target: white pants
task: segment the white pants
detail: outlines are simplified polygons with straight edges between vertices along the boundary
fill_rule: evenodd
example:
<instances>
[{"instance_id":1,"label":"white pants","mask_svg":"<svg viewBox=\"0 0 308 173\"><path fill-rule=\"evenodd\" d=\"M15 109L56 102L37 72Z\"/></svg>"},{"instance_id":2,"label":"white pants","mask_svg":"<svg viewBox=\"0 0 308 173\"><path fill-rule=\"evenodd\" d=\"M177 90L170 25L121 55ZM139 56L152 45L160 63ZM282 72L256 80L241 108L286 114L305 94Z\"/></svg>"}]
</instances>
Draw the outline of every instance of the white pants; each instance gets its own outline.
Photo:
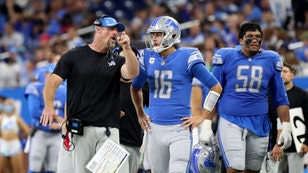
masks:
<instances>
[{"instance_id":1,"label":"white pants","mask_svg":"<svg viewBox=\"0 0 308 173\"><path fill-rule=\"evenodd\" d=\"M221 117L219 121L218 130L218 139L220 148L226 167L230 167L239 170L252 170L257 171L261 170L262 163L267 151L268 141L268 137L260 137L252 133L246 129L242 128L237 125L232 123Z\"/></svg>"}]
</instances>

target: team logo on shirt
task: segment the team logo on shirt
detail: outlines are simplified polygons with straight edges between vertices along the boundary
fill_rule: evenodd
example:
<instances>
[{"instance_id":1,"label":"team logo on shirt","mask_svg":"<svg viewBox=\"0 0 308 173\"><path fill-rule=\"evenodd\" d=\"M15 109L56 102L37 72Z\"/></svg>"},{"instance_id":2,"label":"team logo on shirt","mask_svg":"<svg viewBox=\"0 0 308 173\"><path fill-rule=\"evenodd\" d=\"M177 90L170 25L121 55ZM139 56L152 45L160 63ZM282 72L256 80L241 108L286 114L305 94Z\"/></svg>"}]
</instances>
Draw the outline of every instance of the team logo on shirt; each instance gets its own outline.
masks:
<instances>
[{"instance_id":1,"label":"team logo on shirt","mask_svg":"<svg viewBox=\"0 0 308 173\"><path fill-rule=\"evenodd\" d=\"M109 62L108 61L109 68L111 66L115 66L115 62L113 61Z\"/></svg>"}]
</instances>

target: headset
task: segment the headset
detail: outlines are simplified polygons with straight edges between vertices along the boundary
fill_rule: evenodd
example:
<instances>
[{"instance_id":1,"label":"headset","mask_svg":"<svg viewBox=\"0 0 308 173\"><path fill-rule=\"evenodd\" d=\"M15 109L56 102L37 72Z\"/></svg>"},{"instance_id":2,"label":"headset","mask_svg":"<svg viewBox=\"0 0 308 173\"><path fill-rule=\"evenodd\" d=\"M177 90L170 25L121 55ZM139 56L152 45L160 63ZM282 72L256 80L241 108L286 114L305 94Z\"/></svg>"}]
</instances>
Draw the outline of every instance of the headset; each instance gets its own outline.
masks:
<instances>
[{"instance_id":1,"label":"headset","mask_svg":"<svg viewBox=\"0 0 308 173\"><path fill-rule=\"evenodd\" d=\"M110 17L110 16L106 14L102 14L101 16L97 17L98 18L94 21L94 25L98 26L102 26L102 22L101 21L103 18Z\"/></svg>"}]
</instances>

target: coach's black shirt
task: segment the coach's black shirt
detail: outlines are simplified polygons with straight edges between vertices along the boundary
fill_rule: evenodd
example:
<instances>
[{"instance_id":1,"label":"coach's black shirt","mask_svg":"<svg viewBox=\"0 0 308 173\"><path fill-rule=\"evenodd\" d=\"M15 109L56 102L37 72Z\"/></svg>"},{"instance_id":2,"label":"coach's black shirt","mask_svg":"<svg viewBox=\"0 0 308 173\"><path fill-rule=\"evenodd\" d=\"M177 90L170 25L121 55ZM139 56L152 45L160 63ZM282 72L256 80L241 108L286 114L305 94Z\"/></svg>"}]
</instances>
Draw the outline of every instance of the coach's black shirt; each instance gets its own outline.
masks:
<instances>
[{"instance_id":1,"label":"coach's black shirt","mask_svg":"<svg viewBox=\"0 0 308 173\"><path fill-rule=\"evenodd\" d=\"M121 74L120 70L125 61L124 57L109 53L105 54L100 53L93 50L87 45L72 49L63 55L57 64L54 73L58 75L63 79L67 79L67 114L68 118L77 118L83 121L84 125L111 127L117 127L118 129L120 118L120 80Z\"/></svg>"}]
</instances>

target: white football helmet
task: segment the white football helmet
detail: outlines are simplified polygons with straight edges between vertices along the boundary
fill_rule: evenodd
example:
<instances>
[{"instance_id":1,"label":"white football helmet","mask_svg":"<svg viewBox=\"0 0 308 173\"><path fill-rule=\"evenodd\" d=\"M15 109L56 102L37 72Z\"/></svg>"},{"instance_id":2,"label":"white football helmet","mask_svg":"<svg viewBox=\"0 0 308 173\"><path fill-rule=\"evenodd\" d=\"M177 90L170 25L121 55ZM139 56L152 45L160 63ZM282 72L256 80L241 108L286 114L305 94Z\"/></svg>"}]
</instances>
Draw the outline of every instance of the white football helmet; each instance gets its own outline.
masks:
<instances>
[{"instance_id":1,"label":"white football helmet","mask_svg":"<svg viewBox=\"0 0 308 173\"><path fill-rule=\"evenodd\" d=\"M220 161L219 156L220 158L220 152L218 146L214 144L212 145L206 145L202 143L198 143L200 144L196 144L193 148L190 160L190 170L194 173L216 173L214 172L220 169Z\"/></svg>"},{"instance_id":2,"label":"white football helmet","mask_svg":"<svg viewBox=\"0 0 308 173\"><path fill-rule=\"evenodd\" d=\"M180 42L181 32L180 26L178 22L173 18L168 16L160 16L162 17L158 17L153 20L150 26L147 30L147 34L150 34L156 32L162 32L163 34L163 39L160 46L154 47L152 39L151 40L151 46L153 47L154 51L159 53L164 50L169 48L173 45Z\"/></svg>"}]
</instances>

